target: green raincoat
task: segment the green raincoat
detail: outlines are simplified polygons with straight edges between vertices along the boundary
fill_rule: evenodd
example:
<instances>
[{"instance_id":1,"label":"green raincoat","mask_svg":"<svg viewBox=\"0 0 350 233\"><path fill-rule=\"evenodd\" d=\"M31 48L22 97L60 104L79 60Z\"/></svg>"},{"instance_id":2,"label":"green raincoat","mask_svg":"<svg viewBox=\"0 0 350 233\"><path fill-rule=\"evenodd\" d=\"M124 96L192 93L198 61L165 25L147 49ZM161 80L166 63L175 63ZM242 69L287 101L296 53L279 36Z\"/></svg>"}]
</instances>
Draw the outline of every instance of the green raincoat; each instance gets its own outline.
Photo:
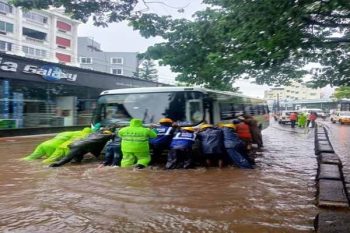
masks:
<instances>
[{"instance_id":1,"label":"green raincoat","mask_svg":"<svg viewBox=\"0 0 350 233\"><path fill-rule=\"evenodd\" d=\"M122 167L127 167L131 166L136 163L145 166L147 166L150 161L149 146L149 139L157 136L156 132L148 128L143 127L141 119L131 119L130 126L119 129L118 136L122 139L121 148L123 154L123 158L121 164Z\"/></svg>"},{"instance_id":2,"label":"green raincoat","mask_svg":"<svg viewBox=\"0 0 350 233\"><path fill-rule=\"evenodd\" d=\"M92 129L90 128L84 128L84 129L80 131L76 131L76 133L68 140L63 143L57 147L55 151L53 152L51 156L44 160L43 161L44 164L50 164L55 162L61 159L67 155L70 152L69 145L75 141L78 140L86 138L88 135L92 133Z\"/></svg>"},{"instance_id":3,"label":"green raincoat","mask_svg":"<svg viewBox=\"0 0 350 233\"><path fill-rule=\"evenodd\" d=\"M305 113L303 113L299 115L298 118L298 126L302 128L306 127L307 117Z\"/></svg>"},{"instance_id":4,"label":"green raincoat","mask_svg":"<svg viewBox=\"0 0 350 233\"><path fill-rule=\"evenodd\" d=\"M23 159L28 161L42 158L46 158L50 157L59 146L73 137L78 131L71 131L67 132L63 132L58 134L53 138L42 143L37 146L33 153L25 157L26 158Z\"/></svg>"}]
</instances>

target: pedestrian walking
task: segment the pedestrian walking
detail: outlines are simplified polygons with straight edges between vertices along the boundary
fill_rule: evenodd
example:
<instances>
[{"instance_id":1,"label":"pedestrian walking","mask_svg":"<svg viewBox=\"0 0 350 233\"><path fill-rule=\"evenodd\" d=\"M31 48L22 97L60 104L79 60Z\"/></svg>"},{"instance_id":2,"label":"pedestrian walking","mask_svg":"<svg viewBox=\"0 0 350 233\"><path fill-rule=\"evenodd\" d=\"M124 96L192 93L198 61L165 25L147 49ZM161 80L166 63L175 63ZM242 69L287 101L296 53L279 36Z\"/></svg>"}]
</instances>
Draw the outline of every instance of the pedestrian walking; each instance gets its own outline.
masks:
<instances>
[{"instance_id":1,"label":"pedestrian walking","mask_svg":"<svg viewBox=\"0 0 350 233\"><path fill-rule=\"evenodd\" d=\"M297 112L291 112L289 117L291 124L291 128L295 128L296 122L298 117Z\"/></svg>"},{"instance_id":2,"label":"pedestrian walking","mask_svg":"<svg viewBox=\"0 0 350 233\"><path fill-rule=\"evenodd\" d=\"M298 115L298 126L302 128L305 128L307 120L307 118L306 113L302 113Z\"/></svg>"},{"instance_id":3,"label":"pedestrian walking","mask_svg":"<svg viewBox=\"0 0 350 233\"><path fill-rule=\"evenodd\" d=\"M310 128L314 128L315 126L315 122L317 118L317 116L316 112L311 112L308 117L307 127L308 126Z\"/></svg>"}]
</instances>

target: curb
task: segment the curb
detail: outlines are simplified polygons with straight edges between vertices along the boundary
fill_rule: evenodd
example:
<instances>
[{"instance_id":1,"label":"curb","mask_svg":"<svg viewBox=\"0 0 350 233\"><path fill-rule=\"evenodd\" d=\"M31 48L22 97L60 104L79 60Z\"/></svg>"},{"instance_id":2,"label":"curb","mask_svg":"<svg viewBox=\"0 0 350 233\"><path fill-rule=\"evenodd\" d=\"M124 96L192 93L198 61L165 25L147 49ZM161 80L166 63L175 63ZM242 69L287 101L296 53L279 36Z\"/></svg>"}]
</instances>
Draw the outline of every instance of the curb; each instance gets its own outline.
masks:
<instances>
[{"instance_id":1,"label":"curb","mask_svg":"<svg viewBox=\"0 0 350 233\"><path fill-rule=\"evenodd\" d=\"M350 213L348 210L345 215L343 209L349 210L349 198L344 179L342 168L342 163L338 155L334 151L330 141L326 127L322 124L317 124L314 132L315 138L315 155L317 156L318 168L316 177L317 193L316 192L317 206L320 208L331 208L331 211L327 210L327 211L322 210L315 218L314 224L316 232L321 233L328 233L332 232L337 233L345 233L349 232L350 226Z\"/></svg>"}]
</instances>

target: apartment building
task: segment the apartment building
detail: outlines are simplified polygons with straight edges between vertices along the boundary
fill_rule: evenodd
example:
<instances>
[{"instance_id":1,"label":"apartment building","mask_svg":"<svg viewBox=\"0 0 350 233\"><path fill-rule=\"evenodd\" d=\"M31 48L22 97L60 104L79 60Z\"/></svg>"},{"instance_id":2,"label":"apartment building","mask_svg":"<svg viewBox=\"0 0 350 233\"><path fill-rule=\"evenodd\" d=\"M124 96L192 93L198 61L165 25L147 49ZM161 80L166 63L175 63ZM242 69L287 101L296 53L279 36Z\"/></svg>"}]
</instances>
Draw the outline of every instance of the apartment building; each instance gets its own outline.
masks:
<instances>
[{"instance_id":1,"label":"apartment building","mask_svg":"<svg viewBox=\"0 0 350 233\"><path fill-rule=\"evenodd\" d=\"M7 0L0 0L0 51L9 54L24 56L30 58L38 59L50 62L57 62L63 64L74 66L78 66L77 51L77 29L79 22L71 19L64 15L62 11L58 9L42 10L35 10L27 11L11 6Z\"/></svg>"},{"instance_id":2,"label":"apartment building","mask_svg":"<svg viewBox=\"0 0 350 233\"><path fill-rule=\"evenodd\" d=\"M315 89L307 87L304 83L293 82L290 86L280 87L271 88L270 90L265 91L264 99L269 100L277 100L277 98L282 101L286 101L305 100L320 99L321 97L321 88Z\"/></svg>"},{"instance_id":3,"label":"apartment building","mask_svg":"<svg viewBox=\"0 0 350 233\"><path fill-rule=\"evenodd\" d=\"M139 64L140 62L137 56L138 52L105 52L101 50L101 45L92 38L86 37L78 37L78 52L80 67L83 68L118 75L122 75L130 77L134 77L136 72L138 71Z\"/></svg>"}]
</instances>

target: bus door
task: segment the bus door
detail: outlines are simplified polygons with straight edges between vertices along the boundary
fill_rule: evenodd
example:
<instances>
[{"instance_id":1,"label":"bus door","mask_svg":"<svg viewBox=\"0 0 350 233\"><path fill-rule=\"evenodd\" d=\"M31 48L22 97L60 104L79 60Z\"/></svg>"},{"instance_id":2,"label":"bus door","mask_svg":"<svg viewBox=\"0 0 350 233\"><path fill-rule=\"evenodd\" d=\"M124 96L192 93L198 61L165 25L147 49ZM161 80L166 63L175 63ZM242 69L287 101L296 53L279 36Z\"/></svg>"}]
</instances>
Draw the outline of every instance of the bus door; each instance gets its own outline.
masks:
<instances>
[{"instance_id":1,"label":"bus door","mask_svg":"<svg viewBox=\"0 0 350 233\"><path fill-rule=\"evenodd\" d=\"M198 124L199 122L203 121L204 117L203 103L201 99L193 99L195 100L190 100L186 101L186 121L192 123Z\"/></svg>"}]
</instances>

